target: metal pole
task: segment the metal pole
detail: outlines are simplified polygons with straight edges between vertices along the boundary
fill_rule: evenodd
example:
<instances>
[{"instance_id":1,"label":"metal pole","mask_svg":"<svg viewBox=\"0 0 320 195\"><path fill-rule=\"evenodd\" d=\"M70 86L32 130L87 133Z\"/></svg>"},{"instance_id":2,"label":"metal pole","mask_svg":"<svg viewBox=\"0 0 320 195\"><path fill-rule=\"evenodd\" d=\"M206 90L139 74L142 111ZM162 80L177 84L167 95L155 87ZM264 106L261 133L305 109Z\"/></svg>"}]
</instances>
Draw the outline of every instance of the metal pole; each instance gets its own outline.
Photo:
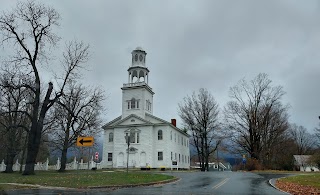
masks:
<instances>
[{"instance_id":1,"label":"metal pole","mask_svg":"<svg viewBox=\"0 0 320 195\"><path fill-rule=\"evenodd\" d=\"M218 146L217 149L217 160L218 170L219 172L219 163L218 150Z\"/></svg>"},{"instance_id":2,"label":"metal pole","mask_svg":"<svg viewBox=\"0 0 320 195\"><path fill-rule=\"evenodd\" d=\"M127 153L127 175L128 173L128 169L129 155L129 147L130 143L129 140L129 136L125 136L127 137L127 146L128 144Z\"/></svg>"}]
</instances>

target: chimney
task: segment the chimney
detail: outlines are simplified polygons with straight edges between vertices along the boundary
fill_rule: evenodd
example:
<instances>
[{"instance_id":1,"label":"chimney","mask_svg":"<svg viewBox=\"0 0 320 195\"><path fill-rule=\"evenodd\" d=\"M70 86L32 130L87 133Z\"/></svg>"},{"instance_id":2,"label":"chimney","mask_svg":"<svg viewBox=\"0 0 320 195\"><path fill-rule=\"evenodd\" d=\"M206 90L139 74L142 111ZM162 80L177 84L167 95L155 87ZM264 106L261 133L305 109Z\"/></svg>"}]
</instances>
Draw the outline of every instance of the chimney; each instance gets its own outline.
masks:
<instances>
[{"instance_id":1,"label":"chimney","mask_svg":"<svg viewBox=\"0 0 320 195\"><path fill-rule=\"evenodd\" d=\"M176 127L176 119L171 119L171 124Z\"/></svg>"}]
</instances>

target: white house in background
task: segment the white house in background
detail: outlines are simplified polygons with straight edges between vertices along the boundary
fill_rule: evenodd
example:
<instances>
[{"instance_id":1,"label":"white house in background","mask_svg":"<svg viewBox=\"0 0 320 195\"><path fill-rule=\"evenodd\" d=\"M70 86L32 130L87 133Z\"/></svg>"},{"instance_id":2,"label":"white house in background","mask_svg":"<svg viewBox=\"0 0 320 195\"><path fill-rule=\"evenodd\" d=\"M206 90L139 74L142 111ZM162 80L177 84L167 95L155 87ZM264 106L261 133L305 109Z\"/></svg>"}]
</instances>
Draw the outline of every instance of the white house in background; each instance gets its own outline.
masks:
<instances>
[{"instance_id":1,"label":"white house in background","mask_svg":"<svg viewBox=\"0 0 320 195\"><path fill-rule=\"evenodd\" d=\"M148 82L149 74L149 70L146 66L146 53L142 48L138 47L131 52L132 56L132 63L128 70L128 83L123 84L122 91L122 115L104 125L104 140L102 166L104 168L123 168L127 166L127 154L129 157L128 166L137 168L150 166L152 168L158 168L162 167L171 168L172 161L177 161L177 165L173 168L189 168L190 164L189 139L188 135L180 129L176 127L176 120L172 119L168 122L153 115L153 97L154 93ZM128 154L128 146L126 142L126 135L130 136L130 146Z\"/></svg>"},{"instance_id":2,"label":"white house in background","mask_svg":"<svg viewBox=\"0 0 320 195\"><path fill-rule=\"evenodd\" d=\"M294 157L294 164L297 169L301 171L309 172L314 171L319 171L319 168L313 165L310 162L311 155L293 155Z\"/></svg>"}]
</instances>

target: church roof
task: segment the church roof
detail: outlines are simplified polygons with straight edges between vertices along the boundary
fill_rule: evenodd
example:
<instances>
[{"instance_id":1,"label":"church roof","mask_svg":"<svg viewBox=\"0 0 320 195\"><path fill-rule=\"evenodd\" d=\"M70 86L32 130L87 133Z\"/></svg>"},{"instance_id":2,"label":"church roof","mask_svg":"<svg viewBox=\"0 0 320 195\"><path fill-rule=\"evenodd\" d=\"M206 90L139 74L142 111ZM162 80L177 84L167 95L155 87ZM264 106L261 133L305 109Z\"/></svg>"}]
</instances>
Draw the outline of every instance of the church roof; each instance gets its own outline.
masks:
<instances>
[{"instance_id":1,"label":"church roof","mask_svg":"<svg viewBox=\"0 0 320 195\"><path fill-rule=\"evenodd\" d=\"M130 126L138 126L142 125L153 126L157 126L168 125L175 129L181 133L189 137L191 136L189 135L180 129L173 125L169 122L150 114L146 113L146 119L144 119L134 114L131 114L126 117L122 119L121 120L121 116L118 117L101 127L106 130L107 129L113 128L115 127L126 126L128 125L124 124L123 123L131 118L133 118L137 119L141 122L143 122L144 123L137 124L133 124ZM148 118L151 119L155 119L152 121L148 120Z\"/></svg>"},{"instance_id":2,"label":"church roof","mask_svg":"<svg viewBox=\"0 0 320 195\"><path fill-rule=\"evenodd\" d=\"M173 124L167 121L157 117L148 113L146 113L146 116L148 116L157 120L161 121L163 123L157 123L154 125L169 125L173 128L185 135L189 137L190 137L190 135L186 133L177 127L173 125L171 125Z\"/></svg>"}]
</instances>

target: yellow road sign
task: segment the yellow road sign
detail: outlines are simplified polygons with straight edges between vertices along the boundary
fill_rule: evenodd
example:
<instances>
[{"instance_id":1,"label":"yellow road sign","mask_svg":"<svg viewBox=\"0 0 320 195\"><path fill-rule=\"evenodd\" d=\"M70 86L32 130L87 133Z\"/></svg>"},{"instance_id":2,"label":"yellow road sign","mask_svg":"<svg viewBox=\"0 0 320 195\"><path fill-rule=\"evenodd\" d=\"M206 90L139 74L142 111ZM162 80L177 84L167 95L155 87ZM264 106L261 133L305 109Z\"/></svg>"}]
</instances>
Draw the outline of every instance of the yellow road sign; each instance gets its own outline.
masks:
<instances>
[{"instance_id":1,"label":"yellow road sign","mask_svg":"<svg viewBox=\"0 0 320 195\"><path fill-rule=\"evenodd\" d=\"M94 141L94 137L90 136L88 137L78 137L77 140L76 145L79 146L93 146Z\"/></svg>"}]
</instances>

